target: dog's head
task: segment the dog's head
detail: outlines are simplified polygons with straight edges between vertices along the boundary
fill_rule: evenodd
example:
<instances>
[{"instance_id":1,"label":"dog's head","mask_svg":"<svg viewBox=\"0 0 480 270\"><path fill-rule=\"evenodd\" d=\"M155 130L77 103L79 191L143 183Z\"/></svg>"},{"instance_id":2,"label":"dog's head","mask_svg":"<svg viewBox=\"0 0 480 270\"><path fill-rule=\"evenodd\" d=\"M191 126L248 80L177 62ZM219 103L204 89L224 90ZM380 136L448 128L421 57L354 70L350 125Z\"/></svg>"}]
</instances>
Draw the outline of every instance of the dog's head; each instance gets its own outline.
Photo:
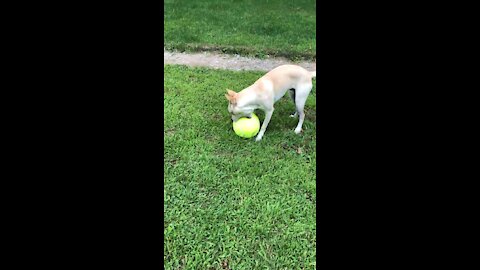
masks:
<instances>
[{"instance_id":1,"label":"dog's head","mask_svg":"<svg viewBox=\"0 0 480 270\"><path fill-rule=\"evenodd\" d=\"M227 89L227 94L225 94L225 96L229 102L228 107L228 111L231 115L232 120L235 122L242 117L247 117L251 118L254 110L252 108L241 106L238 103L238 93L235 92L231 90Z\"/></svg>"}]
</instances>

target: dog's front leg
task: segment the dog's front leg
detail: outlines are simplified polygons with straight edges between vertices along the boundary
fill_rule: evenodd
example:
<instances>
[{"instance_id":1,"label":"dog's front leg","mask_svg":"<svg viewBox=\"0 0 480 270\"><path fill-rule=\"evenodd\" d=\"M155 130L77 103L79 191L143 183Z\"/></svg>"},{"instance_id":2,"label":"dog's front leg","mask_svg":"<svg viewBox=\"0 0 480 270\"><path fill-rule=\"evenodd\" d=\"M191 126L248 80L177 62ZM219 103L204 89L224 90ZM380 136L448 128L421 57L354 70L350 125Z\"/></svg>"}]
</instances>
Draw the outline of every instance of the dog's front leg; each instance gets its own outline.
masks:
<instances>
[{"instance_id":1,"label":"dog's front leg","mask_svg":"<svg viewBox=\"0 0 480 270\"><path fill-rule=\"evenodd\" d=\"M256 141L260 141L262 138L268 125L274 110L273 106L270 110L266 110L265 113L265 118L263 123L258 135L257 134Z\"/></svg>"}]
</instances>

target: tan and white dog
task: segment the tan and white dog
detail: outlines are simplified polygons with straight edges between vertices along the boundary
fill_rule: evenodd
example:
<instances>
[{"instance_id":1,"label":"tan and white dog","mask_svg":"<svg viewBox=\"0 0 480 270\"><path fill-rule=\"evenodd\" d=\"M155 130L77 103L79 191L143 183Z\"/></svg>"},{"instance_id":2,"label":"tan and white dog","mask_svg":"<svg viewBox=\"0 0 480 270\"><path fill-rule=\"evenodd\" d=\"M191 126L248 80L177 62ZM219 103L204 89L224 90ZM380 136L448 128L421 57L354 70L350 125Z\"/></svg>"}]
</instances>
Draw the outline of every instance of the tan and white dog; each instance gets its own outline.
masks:
<instances>
[{"instance_id":1,"label":"tan and white dog","mask_svg":"<svg viewBox=\"0 0 480 270\"><path fill-rule=\"evenodd\" d=\"M237 93L231 90L227 89L226 97L229 101L228 110L232 116L232 120L235 121L242 117L251 117L255 109L262 109L265 113L265 118L255 141L260 141L262 138L268 125L274 110L274 103L283 97L288 89L290 96L296 105L296 111L291 117L299 116L299 121L294 133L298 134L302 131L302 127L305 117L304 110L304 106L308 96L312 88L312 78L316 78L316 71L310 72L299 66L293 65L282 65L272 70L259 79L252 85Z\"/></svg>"}]
</instances>

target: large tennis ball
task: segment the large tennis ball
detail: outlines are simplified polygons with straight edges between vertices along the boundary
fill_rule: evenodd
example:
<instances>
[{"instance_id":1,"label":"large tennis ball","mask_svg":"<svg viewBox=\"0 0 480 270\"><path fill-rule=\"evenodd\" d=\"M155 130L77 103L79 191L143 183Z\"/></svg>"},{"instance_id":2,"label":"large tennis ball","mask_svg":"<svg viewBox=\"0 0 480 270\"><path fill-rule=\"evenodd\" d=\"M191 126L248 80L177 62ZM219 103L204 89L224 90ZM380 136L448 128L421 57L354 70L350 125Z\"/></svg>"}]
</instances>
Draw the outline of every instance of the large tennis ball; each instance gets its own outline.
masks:
<instances>
[{"instance_id":1,"label":"large tennis ball","mask_svg":"<svg viewBox=\"0 0 480 270\"><path fill-rule=\"evenodd\" d=\"M243 138L251 138L255 136L259 131L260 127L260 122L258 118L254 113L251 118L243 117L239 119L235 122L233 122L233 129L237 135Z\"/></svg>"}]
</instances>

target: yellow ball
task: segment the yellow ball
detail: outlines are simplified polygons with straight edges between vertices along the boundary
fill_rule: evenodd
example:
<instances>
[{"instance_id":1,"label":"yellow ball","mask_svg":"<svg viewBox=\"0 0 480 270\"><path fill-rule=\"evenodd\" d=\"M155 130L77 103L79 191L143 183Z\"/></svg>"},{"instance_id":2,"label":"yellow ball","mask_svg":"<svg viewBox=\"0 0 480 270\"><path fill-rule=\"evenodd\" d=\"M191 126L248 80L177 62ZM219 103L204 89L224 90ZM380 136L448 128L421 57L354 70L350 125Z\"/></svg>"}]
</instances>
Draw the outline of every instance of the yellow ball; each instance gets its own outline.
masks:
<instances>
[{"instance_id":1,"label":"yellow ball","mask_svg":"<svg viewBox=\"0 0 480 270\"><path fill-rule=\"evenodd\" d=\"M251 138L255 136L259 131L260 127L260 122L258 118L254 113L251 118L243 117L239 119L235 122L233 122L233 129L237 135L243 138Z\"/></svg>"}]
</instances>

